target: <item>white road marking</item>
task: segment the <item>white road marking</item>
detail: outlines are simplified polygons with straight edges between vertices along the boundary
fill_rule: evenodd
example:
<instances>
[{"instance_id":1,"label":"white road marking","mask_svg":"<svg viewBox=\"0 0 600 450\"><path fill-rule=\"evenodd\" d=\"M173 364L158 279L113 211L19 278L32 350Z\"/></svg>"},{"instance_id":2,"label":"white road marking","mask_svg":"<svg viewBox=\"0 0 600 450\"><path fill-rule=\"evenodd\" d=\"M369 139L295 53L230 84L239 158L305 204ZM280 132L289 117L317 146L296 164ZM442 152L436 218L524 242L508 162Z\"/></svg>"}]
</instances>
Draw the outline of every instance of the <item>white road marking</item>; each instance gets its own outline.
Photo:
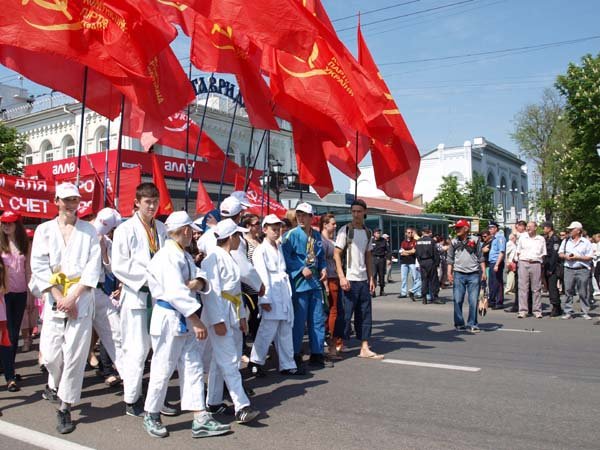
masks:
<instances>
[{"instance_id":1,"label":"white road marking","mask_svg":"<svg viewBox=\"0 0 600 450\"><path fill-rule=\"evenodd\" d=\"M384 363L404 365L433 368L452 370L462 371L469 372L478 372L482 369L477 367L463 366L442 364L421 362L415 361L400 360L394 359L385 359L381 361Z\"/></svg>"},{"instance_id":2,"label":"white road marking","mask_svg":"<svg viewBox=\"0 0 600 450\"><path fill-rule=\"evenodd\" d=\"M488 330L493 331L504 331L513 332L532 333L539 333L543 332L541 330L529 329L514 329L498 327L500 328L490 329Z\"/></svg>"},{"instance_id":3,"label":"white road marking","mask_svg":"<svg viewBox=\"0 0 600 450\"><path fill-rule=\"evenodd\" d=\"M93 450L92 448L36 431L0 420L0 434L38 447L50 450Z\"/></svg>"}]
</instances>

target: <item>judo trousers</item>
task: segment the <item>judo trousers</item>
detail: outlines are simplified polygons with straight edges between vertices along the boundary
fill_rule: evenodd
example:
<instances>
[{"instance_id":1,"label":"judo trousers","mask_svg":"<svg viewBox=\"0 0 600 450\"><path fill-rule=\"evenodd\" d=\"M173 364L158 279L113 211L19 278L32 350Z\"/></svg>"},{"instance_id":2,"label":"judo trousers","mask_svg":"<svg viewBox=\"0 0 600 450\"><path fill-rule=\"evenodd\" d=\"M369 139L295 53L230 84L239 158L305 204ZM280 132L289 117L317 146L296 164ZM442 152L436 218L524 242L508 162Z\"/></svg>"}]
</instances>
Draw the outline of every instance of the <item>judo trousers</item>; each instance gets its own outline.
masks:
<instances>
[{"instance_id":1,"label":"judo trousers","mask_svg":"<svg viewBox=\"0 0 600 450\"><path fill-rule=\"evenodd\" d=\"M295 369L296 365L293 357L294 355L292 331L292 326L287 320L272 320L263 318L260 323L251 354L251 362L261 365L265 364L270 344L274 342L279 361L279 370Z\"/></svg>"},{"instance_id":2,"label":"judo trousers","mask_svg":"<svg viewBox=\"0 0 600 450\"><path fill-rule=\"evenodd\" d=\"M122 364L123 361L122 354L120 324L120 319L119 314L107 295L100 289L96 289L95 296L95 311L92 325L110 358L114 364L120 375L124 372Z\"/></svg>"},{"instance_id":3,"label":"judo trousers","mask_svg":"<svg viewBox=\"0 0 600 450\"><path fill-rule=\"evenodd\" d=\"M124 303L121 310L120 317L120 323L122 346L122 371L120 375L123 380L124 392L124 401L129 404L135 403L139 399L142 394L142 381L145 363L151 345L150 338L148 331L148 322L147 311L144 309L131 309Z\"/></svg>"}]
</instances>

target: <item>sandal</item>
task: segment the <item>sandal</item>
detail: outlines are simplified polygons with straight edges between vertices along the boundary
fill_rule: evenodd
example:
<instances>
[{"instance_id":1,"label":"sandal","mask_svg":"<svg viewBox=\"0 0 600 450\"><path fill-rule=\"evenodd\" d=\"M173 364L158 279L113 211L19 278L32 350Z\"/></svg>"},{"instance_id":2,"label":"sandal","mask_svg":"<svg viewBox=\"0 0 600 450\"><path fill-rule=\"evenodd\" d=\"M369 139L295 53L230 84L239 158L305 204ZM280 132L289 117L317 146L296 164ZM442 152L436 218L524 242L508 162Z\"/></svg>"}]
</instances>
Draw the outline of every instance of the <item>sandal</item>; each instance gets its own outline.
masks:
<instances>
[{"instance_id":1,"label":"sandal","mask_svg":"<svg viewBox=\"0 0 600 450\"><path fill-rule=\"evenodd\" d=\"M113 375L111 375L105 379L105 384L110 387L112 387L116 386L121 383L121 379L117 376Z\"/></svg>"},{"instance_id":2,"label":"sandal","mask_svg":"<svg viewBox=\"0 0 600 450\"><path fill-rule=\"evenodd\" d=\"M8 383L7 388L8 392L16 392L20 391L20 388L19 388L14 380L12 380Z\"/></svg>"},{"instance_id":3,"label":"sandal","mask_svg":"<svg viewBox=\"0 0 600 450\"><path fill-rule=\"evenodd\" d=\"M372 352L371 354L367 355L363 355L359 354L358 357L360 358L376 360L382 360L384 359L384 355L379 354Z\"/></svg>"}]
</instances>

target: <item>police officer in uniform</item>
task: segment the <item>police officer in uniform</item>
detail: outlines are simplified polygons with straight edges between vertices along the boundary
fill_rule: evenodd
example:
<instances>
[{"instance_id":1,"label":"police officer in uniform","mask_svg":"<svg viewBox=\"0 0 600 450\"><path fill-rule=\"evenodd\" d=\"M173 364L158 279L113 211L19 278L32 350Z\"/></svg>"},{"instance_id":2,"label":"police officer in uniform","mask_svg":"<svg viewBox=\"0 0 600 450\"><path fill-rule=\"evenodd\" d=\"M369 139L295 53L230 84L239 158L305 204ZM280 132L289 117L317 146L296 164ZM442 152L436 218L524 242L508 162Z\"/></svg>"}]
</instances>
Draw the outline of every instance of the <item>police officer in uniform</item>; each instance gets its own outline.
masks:
<instances>
[{"instance_id":1,"label":"police officer in uniform","mask_svg":"<svg viewBox=\"0 0 600 450\"><path fill-rule=\"evenodd\" d=\"M379 295L382 296L386 294L384 292L387 261L392 252L388 241L382 237L381 230L376 228L373 233L373 245L372 252L374 269L375 285L378 279L380 288ZM374 292L372 297L375 297Z\"/></svg>"},{"instance_id":2,"label":"police officer in uniform","mask_svg":"<svg viewBox=\"0 0 600 450\"><path fill-rule=\"evenodd\" d=\"M421 290L422 290L422 304L433 303L443 303L438 299L437 294L436 287L438 283L437 276L437 270L440 260L439 254L436 243L433 239L431 229L427 227L422 229L422 237L416 242L416 257L419 263L422 282Z\"/></svg>"},{"instance_id":3,"label":"police officer in uniform","mask_svg":"<svg viewBox=\"0 0 600 450\"><path fill-rule=\"evenodd\" d=\"M561 240L555 233L552 222L547 221L542 224L544 234L546 242L546 248L547 254L544 260L543 273L546 278L548 289L550 302L553 307L549 317L558 317L562 315L560 295L558 288L559 271L560 267L559 251Z\"/></svg>"}]
</instances>

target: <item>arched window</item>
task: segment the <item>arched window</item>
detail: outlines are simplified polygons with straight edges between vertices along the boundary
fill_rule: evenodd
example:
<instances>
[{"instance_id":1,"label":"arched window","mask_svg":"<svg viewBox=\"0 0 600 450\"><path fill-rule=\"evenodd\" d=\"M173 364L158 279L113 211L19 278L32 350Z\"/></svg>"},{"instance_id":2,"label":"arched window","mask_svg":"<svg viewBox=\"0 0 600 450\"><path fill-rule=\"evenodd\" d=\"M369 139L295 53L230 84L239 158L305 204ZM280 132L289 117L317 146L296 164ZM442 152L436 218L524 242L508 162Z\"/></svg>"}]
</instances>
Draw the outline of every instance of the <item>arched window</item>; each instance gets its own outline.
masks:
<instances>
[{"instance_id":1,"label":"arched window","mask_svg":"<svg viewBox=\"0 0 600 450\"><path fill-rule=\"evenodd\" d=\"M75 156L75 142L72 136L68 135L63 138L61 146L63 151L63 154L65 158L70 158Z\"/></svg>"},{"instance_id":2,"label":"arched window","mask_svg":"<svg viewBox=\"0 0 600 450\"><path fill-rule=\"evenodd\" d=\"M496 185L495 178L492 172L489 172L487 176L487 184L488 186L493 188L494 190L496 187Z\"/></svg>"},{"instance_id":3,"label":"arched window","mask_svg":"<svg viewBox=\"0 0 600 450\"><path fill-rule=\"evenodd\" d=\"M25 153L24 164L25 166L33 164L33 151L30 145L26 144L25 147Z\"/></svg>"},{"instance_id":4,"label":"arched window","mask_svg":"<svg viewBox=\"0 0 600 450\"><path fill-rule=\"evenodd\" d=\"M463 183L465 180L463 174L457 171L456 171L449 173L449 176L455 177L457 180L458 184L463 184Z\"/></svg>"},{"instance_id":5,"label":"arched window","mask_svg":"<svg viewBox=\"0 0 600 450\"><path fill-rule=\"evenodd\" d=\"M48 140L44 140L41 145L40 148L41 157L43 162L49 162L54 160L54 154L52 145L50 141Z\"/></svg>"},{"instance_id":6,"label":"arched window","mask_svg":"<svg viewBox=\"0 0 600 450\"><path fill-rule=\"evenodd\" d=\"M96 131L94 137L94 146L96 152L103 152L108 149L109 145L109 141L107 135L107 127L101 125Z\"/></svg>"}]
</instances>

